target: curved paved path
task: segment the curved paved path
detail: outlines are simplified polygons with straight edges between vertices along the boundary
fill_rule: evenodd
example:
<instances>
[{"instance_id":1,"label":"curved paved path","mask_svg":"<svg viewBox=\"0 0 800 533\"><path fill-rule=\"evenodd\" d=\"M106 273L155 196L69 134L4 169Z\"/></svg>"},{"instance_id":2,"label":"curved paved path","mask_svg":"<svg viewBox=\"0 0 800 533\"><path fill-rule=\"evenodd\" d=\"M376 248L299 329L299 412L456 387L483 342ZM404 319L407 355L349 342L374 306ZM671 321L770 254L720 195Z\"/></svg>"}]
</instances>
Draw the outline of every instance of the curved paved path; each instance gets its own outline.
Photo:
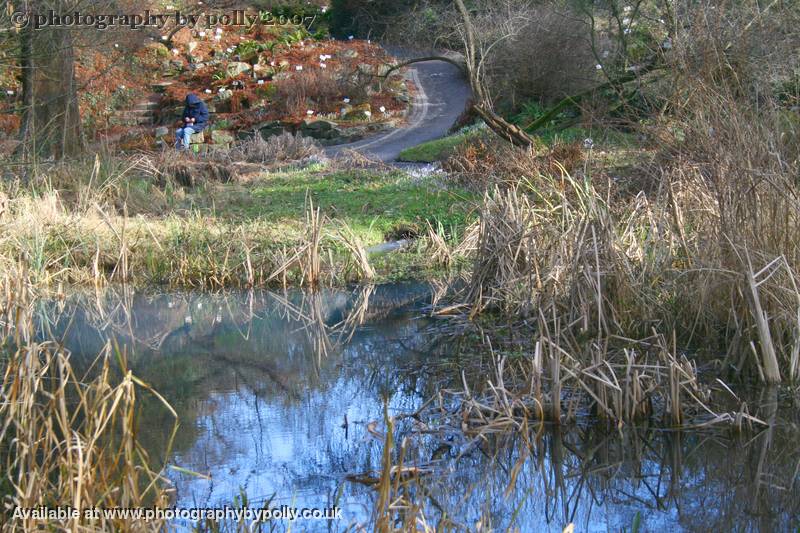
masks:
<instances>
[{"instance_id":1,"label":"curved paved path","mask_svg":"<svg viewBox=\"0 0 800 533\"><path fill-rule=\"evenodd\" d=\"M383 133L352 143L329 147L325 152L332 156L345 149L355 150L369 157L386 162L395 161L402 150L432 140L445 136L464 110L471 93L467 82L458 68L451 64L439 61L431 61L408 66L407 78L414 82L417 92L408 117L408 126Z\"/></svg>"}]
</instances>

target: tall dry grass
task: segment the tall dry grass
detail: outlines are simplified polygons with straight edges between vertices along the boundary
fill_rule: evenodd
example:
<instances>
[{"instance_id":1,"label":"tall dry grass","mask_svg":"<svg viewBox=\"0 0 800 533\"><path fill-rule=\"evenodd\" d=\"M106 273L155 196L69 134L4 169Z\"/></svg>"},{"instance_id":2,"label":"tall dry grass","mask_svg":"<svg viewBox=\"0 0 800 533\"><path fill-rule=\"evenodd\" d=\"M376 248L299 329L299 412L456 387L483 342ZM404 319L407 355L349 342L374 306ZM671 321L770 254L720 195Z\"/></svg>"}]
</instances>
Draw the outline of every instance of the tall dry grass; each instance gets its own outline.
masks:
<instances>
[{"instance_id":1,"label":"tall dry grass","mask_svg":"<svg viewBox=\"0 0 800 533\"><path fill-rule=\"evenodd\" d=\"M644 157L621 184L596 171L588 149L585 167L547 169L542 158L517 150L513 167L503 162L498 175L486 181L499 185L486 191L479 220L460 249L474 259L467 297L475 315L490 308L534 318L556 346L594 364L601 364L609 347L656 336L675 340L676 354L688 351L705 355L697 360L712 364L721 374L773 383L800 378L800 292L797 285L800 266L800 161L798 151L800 117L786 119L791 113L770 90L773 82L759 78L780 71L779 45L753 44L755 27L732 6L697 9L684 34L674 36L670 91L662 94L665 111L646 132L654 138L655 157ZM730 31L716 32L721 24L737 24L743 33L739 41L730 40ZM780 20L759 25L758 33L781 30ZM767 69L757 61L772 60Z\"/></svg>"},{"instance_id":2,"label":"tall dry grass","mask_svg":"<svg viewBox=\"0 0 800 533\"><path fill-rule=\"evenodd\" d=\"M192 158L143 155L109 161L99 155L92 163L52 166L32 171L30 180L18 179L0 183L0 276L24 264L34 285L56 287L66 284L101 285L120 282L141 285L160 285L202 288L247 287L273 285L330 285L375 275L359 242L348 236L346 223L307 211L309 224L287 224L277 230L273 224L259 219L238 220L194 210L178 209L174 204L186 186L208 179L227 180L235 170L217 161ZM311 155L314 149L288 136L287 145ZM279 139L274 143L262 141L268 148L284 142ZM351 262L356 268L342 268Z\"/></svg>"},{"instance_id":3,"label":"tall dry grass","mask_svg":"<svg viewBox=\"0 0 800 533\"><path fill-rule=\"evenodd\" d=\"M36 342L31 336L32 297L23 271L19 277L2 279L2 357L0 365L4 374L0 383L0 459L4 467L0 485L3 490L2 531L32 531L38 529L65 531L117 531L124 530L157 531L166 527L163 523L86 514L86 510L141 507L170 507L172 492L162 470L137 441L136 408L139 396L153 391L126 369L124 356L108 345L98 356L88 375L78 375L70 362L70 355L55 341ZM79 517L43 518L25 517L15 511L42 508L70 507L79 511ZM175 416L174 410L162 399L164 406Z\"/></svg>"}]
</instances>

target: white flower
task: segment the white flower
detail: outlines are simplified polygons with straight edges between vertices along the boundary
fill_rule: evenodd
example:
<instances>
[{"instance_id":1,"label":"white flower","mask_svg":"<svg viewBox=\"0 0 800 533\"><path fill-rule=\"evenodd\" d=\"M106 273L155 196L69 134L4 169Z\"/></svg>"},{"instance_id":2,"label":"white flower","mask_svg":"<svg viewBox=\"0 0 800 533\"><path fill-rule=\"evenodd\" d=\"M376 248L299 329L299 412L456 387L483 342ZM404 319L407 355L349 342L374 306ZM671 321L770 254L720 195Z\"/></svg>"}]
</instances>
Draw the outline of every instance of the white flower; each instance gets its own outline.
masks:
<instances>
[{"instance_id":1,"label":"white flower","mask_svg":"<svg viewBox=\"0 0 800 533\"><path fill-rule=\"evenodd\" d=\"M205 31L200 31L198 35L200 36L198 37L205 37L206 33Z\"/></svg>"},{"instance_id":2,"label":"white flower","mask_svg":"<svg viewBox=\"0 0 800 533\"><path fill-rule=\"evenodd\" d=\"M8 90L6 91L7 95L14 95L14 91L12 90Z\"/></svg>"},{"instance_id":3,"label":"white flower","mask_svg":"<svg viewBox=\"0 0 800 533\"><path fill-rule=\"evenodd\" d=\"M173 48L172 51L173 55L179 55L179 53L180 53L178 49Z\"/></svg>"},{"instance_id":4,"label":"white flower","mask_svg":"<svg viewBox=\"0 0 800 533\"><path fill-rule=\"evenodd\" d=\"M270 61L270 66L274 66L273 67L275 66L275 61Z\"/></svg>"},{"instance_id":5,"label":"white flower","mask_svg":"<svg viewBox=\"0 0 800 533\"><path fill-rule=\"evenodd\" d=\"M259 79L257 82L258 85L262 85L264 84L264 80L263 79Z\"/></svg>"},{"instance_id":6,"label":"white flower","mask_svg":"<svg viewBox=\"0 0 800 533\"><path fill-rule=\"evenodd\" d=\"M215 31L216 34L221 34L223 33L223 29L221 28L216 28Z\"/></svg>"},{"instance_id":7,"label":"white flower","mask_svg":"<svg viewBox=\"0 0 800 533\"><path fill-rule=\"evenodd\" d=\"M623 10L625 13L629 13L632 9L632 7L630 6L625 6L623 9Z\"/></svg>"},{"instance_id":8,"label":"white flower","mask_svg":"<svg viewBox=\"0 0 800 533\"><path fill-rule=\"evenodd\" d=\"M226 49L226 52L229 53L233 52L234 49L229 47L229 48Z\"/></svg>"},{"instance_id":9,"label":"white flower","mask_svg":"<svg viewBox=\"0 0 800 533\"><path fill-rule=\"evenodd\" d=\"M354 38L353 34L352 36L351 34L348 38L348 40L353 40Z\"/></svg>"},{"instance_id":10,"label":"white flower","mask_svg":"<svg viewBox=\"0 0 800 533\"><path fill-rule=\"evenodd\" d=\"M299 65L298 64L295 68L296 71L301 71L303 70L303 66Z\"/></svg>"},{"instance_id":11,"label":"white flower","mask_svg":"<svg viewBox=\"0 0 800 533\"><path fill-rule=\"evenodd\" d=\"M603 68L601 64L596 64L596 67L594 67L598 70L602 70L602 68Z\"/></svg>"},{"instance_id":12,"label":"white flower","mask_svg":"<svg viewBox=\"0 0 800 533\"><path fill-rule=\"evenodd\" d=\"M205 92L206 94L210 94L213 92L209 89L205 89L204 93Z\"/></svg>"},{"instance_id":13,"label":"white flower","mask_svg":"<svg viewBox=\"0 0 800 533\"><path fill-rule=\"evenodd\" d=\"M350 98L345 97L343 100L343 102L347 104L351 102Z\"/></svg>"},{"instance_id":14,"label":"white flower","mask_svg":"<svg viewBox=\"0 0 800 533\"><path fill-rule=\"evenodd\" d=\"M327 6L322 6L321 8L321 12L323 13L327 12Z\"/></svg>"},{"instance_id":15,"label":"white flower","mask_svg":"<svg viewBox=\"0 0 800 533\"><path fill-rule=\"evenodd\" d=\"M385 113L386 111L386 110L385 106L382 106L379 108L382 113Z\"/></svg>"},{"instance_id":16,"label":"white flower","mask_svg":"<svg viewBox=\"0 0 800 533\"><path fill-rule=\"evenodd\" d=\"M586 138L583 142L583 144L586 149L590 149L592 148L594 143L592 138Z\"/></svg>"},{"instance_id":17,"label":"white flower","mask_svg":"<svg viewBox=\"0 0 800 533\"><path fill-rule=\"evenodd\" d=\"M124 90L126 89L126 86L125 85L121 85L120 84L119 89Z\"/></svg>"},{"instance_id":18,"label":"white flower","mask_svg":"<svg viewBox=\"0 0 800 533\"><path fill-rule=\"evenodd\" d=\"M314 114L314 111L312 110L307 110L306 114L310 116Z\"/></svg>"},{"instance_id":19,"label":"white flower","mask_svg":"<svg viewBox=\"0 0 800 533\"><path fill-rule=\"evenodd\" d=\"M167 41L168 39L169 38L165 35L162 35L161 38L162 41Z\"/></svg>"},{"instance_id":20,"label":"white flower","mask_svg":"<svg viewBox=\"0 0 800 533\"><path fill-rule=\"evenodd\" d=\"M324 63L320 63L319 67L323 69L327 68L326 64Z\"/></svg>"},{"instance_id":21,"label":"white flower","mask_svg":"<svg viewBox=\"0 0 800 533\"><path fill-rule=\"evenodd\" d=\"M226 88L223 87L219 88L218 92L221 93L222 93L226 90L224 89Z\"/></svg>"},{"instance_id":22,"label":"white flower","mask_svg":"<svg viewBox=\"0 0 800 533\"><path fill-rule=\"evenodd\" d=\"M631 21L630 18L624 18L622 22L623 22L623 25L629 25Z\"/></svg>"},{"instance_id":23,"label":"white flower","mask_svg":"<svg viewBox=\"0 0 800 533\"><path fill-rule=\"evenodd\" d=\"M368 117L371 117L371 112L369 111L364 111L364 115Z\"/></svg>"},{"instance_id":24,"label":"white flower","mask_svg":"<svg viewBox=\"0 0 800 533\"><path fill-rule=\"evenodd\" d=\"M119 48L119 44L117 43L115 43L114 46L115 48Z\"/></svg>"},{"instance_id":25,"label":"white flower","mask_svg":"<svg viewBox=\"0 0 800 533\"><path fill-rule=\"evenodd\" d=\"M631 33L631 29L629 28L625 28L623 32L625 35L626 33L626 35Z\"/></svg>"},{"instance_id":26,"label":"white flower","mask_svg":"<svg viewBox=\"0 0 800 533\"><path fill-rule=\"evenodd\" d=\"M221 35L215 35L214 38L214 40L219 41L221 40Z\"/></svg>"}]
</instances>

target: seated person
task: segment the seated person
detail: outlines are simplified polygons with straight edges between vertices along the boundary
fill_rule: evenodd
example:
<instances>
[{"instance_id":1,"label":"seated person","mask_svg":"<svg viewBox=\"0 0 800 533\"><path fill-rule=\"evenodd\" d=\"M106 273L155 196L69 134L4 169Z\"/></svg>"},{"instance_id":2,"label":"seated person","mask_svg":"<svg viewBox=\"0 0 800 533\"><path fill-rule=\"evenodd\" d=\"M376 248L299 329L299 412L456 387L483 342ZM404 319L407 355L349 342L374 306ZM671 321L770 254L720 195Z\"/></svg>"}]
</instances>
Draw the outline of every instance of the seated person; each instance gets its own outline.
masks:
<instances>
[{"instance_id":1,"label":"seated person","mask_svg":"<svg viewBox=\"0 0 800 533\"><path fill-rule=\"evenodd\" d=\"M189 149L192 135L201 131L208 125L209 114L207 106L198 96L193 93L189 93L186 97L185 102L185 106L182 117L182 125L176 131L176 148L185 150Z\"/></svg>"}]
</instances>

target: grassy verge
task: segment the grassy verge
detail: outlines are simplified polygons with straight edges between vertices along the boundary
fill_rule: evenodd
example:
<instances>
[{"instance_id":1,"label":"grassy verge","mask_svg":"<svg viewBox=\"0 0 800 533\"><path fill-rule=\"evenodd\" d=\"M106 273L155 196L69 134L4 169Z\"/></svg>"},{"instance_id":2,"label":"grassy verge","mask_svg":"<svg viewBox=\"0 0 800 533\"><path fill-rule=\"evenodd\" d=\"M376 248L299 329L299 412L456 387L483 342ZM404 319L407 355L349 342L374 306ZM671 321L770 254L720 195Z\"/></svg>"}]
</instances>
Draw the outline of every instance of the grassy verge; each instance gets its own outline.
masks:
<instances>
[{"instance_id":1,"label":"grassy verge","mask_svg":"<svg viewBox=\"0 0 800 533\"><path fill-rule=\"evenodd\" d=\"M241 181L226 183L208 181L190 189L140 171L141 162L101 162L86 169L76 165L46 172L49 177L25 186L7 185L0 222L4 230L0 245L0 263L6 271L24 269L40 284L129 282L140 285L156 284L193 287L214 287L289 284L343 283L367 279L376 280L435 275L437 267L428 260L426 237L432 228L443 241L455 243L473 217L470 210L475 198L467 191L443 186L436 178L413 178L395 170L351 170L315 165L304 169L254 173ZM371 258L365 249L382 241L408 237L420 237L417 245L401 253ZM317 264L310 280L309 260Z\"/></svg>"},{"instance_id":2,"label":"grassy verge","mask_svg":"<svg viewBox=\"0 0 800 533\"><path fill-rule=\"evenodd\" d=\"M470 140L480 136L484 130L482 128L470 127L452 135L439 139L432 140L404 150L400 154L398 160L406 162L430 163L444 160L455 153L458 148L464 145Z\"/></svg>"},{"instance_id":3,"label":"grassy verge","mask_svg":"<svg viewBox=\"0 0 800 533\"><path fill-rule=\"evenodd\" d=\"M582 142L586 139L592 139L597 146L615 150L638 148L638 143L633 135L606 128L590 128L572 127L559 130L545 130L536 132L536 137L542 143L542 147L576 143ZM483 126L471 126L449 136L420 144L402 151L398 159L407 162L431 163L445 160L454 155L462 148L483 136L488 139L492 138Z\"/></svg>"}]
</instances>

